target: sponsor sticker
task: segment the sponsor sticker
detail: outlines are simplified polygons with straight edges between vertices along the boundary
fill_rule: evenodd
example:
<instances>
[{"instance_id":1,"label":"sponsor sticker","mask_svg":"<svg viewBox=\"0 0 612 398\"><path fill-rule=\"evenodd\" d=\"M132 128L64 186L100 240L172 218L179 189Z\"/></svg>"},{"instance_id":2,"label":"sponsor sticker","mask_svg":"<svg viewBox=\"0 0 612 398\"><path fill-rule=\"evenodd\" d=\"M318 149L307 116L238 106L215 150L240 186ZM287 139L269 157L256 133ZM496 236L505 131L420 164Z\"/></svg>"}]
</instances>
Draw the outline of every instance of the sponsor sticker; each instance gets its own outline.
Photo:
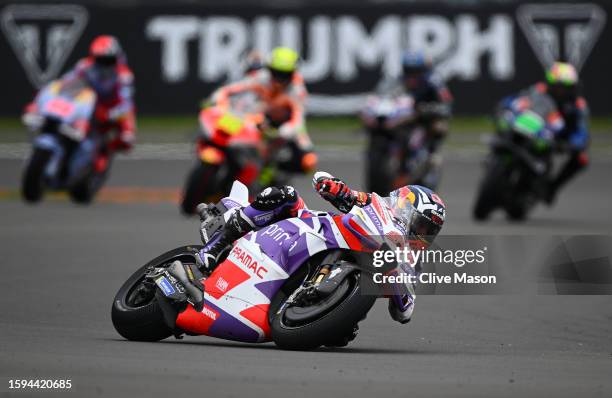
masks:
<instances>
[{"instance_id":1,"label":"sponsor sticker","mask_svg":"<svg viewBox=\"0 0 612 398\"><path fill-rule=\"evenodd\" d=\"M174 288L170 282L164 277L163 276L156 280L157 287L158 285L162 291L166 296L170 296L176 292Z\"/></svg>"},{"instance_id":2,"label":"sponsor sticker","mask_svg":"<svg viewBox=\"0 0 612 398\"><path fill-rule=\"evenodd\" d=\"M219 277L216 282L215 285L221 292L225 292L227 290L229 283L224 278L220 277Z\"/></svg>"}]
</instances>

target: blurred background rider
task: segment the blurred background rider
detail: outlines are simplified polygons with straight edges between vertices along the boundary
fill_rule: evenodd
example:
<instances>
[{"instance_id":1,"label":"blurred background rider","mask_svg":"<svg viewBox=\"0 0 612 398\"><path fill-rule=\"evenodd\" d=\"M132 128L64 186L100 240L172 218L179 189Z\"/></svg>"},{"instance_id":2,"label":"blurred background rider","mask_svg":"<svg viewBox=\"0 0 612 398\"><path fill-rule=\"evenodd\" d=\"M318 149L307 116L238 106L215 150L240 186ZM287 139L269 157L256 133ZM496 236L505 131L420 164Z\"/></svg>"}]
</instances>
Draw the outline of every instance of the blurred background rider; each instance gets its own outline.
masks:
<instances>
[{"instance_id":1,"label":"blurred background rider","mask_svg":"<svg viewBox=\"0 0 612 398\"><path fill-rule=\"evenodd\" d=\"M102 35L95 38L90 45L88 56L79 60L75 67L60 78L64 81L79 79L86 81L97 94L97 100L92 127L87 136L81 143L75 155L86 161L93 162L97 168L102 169L106 167L106 155L99 152L100 145L104 136L112 131L116 132L117 136L108 143L110 151L126 151L132 148L135 138L135 109L133 101L133 74L128 66L126 57L118 41L114 36ZM36 112L35 103L30 103L26 108L26 113Z\"/></svg>"},{"instance_id":2,"label":"blurred background rider","mask_svg":"<svg viewBox=\"0 0 612 398\"><path fill-rule=\"evenodd\" d=\"M415 102L416 118L416 123L421 125L426 131L428 135L428 146L431 156L430 161L435 164L439 164L441 160L436 154L441 144L447 135L449 128L449 120L452 114L452 106L453 98L450 91L444 82L435 72L432 60L421 51L406 51L402 56L401 75L399 79L384 82L378 91L386 91L393 96L408 95L412 96Z\"/></svg>"},{"instance_id":3,"label":"blurred background rider","mask_svg":"<svg viewBox=\"0 0 612 398\"><path fill-rule=\"evenodd\" d=\"M298 72L298 65L299 55L294 50L284 47L278 47L273 50L266 63L262 66L260 53L251 53L247 64L248 68L245 78L237 82L219 88L212 96L212 103L218 106L228 106L231 96L251 91L265 102L267 119L271 127L277 128L279 136L286 141L286 145L290 150L290 155L287 159L280 162L279 167L283 170L291 172L308 173L316 169L317 157L313 150L313 146L306 129L305 120L305 103L307 96L307 92L302 75Z\"/></svg>"},{"instance_id":4,"label":"blurred background rider","mask_svg":"<svg viewBox=\"0 0 612 398\"><path fill-rule=\"evenodd\" d=\"M587 102L580 92L580 84L578 74L574 66L568 63L556 62L545 72L545 82L539 82L515 95L504 98L500 105L501 110L508 109L515 112L519 112L544 99L552 101L556 106L560 119L556 120L555 139L558 150L569 155L567 160L557 175L552 177L546 190L546 195L545 199L549 204L553 203L560 188L588 165L589 161L587 152L589 141L588 121L589 117Z\"/></svg>"}]
</instances>

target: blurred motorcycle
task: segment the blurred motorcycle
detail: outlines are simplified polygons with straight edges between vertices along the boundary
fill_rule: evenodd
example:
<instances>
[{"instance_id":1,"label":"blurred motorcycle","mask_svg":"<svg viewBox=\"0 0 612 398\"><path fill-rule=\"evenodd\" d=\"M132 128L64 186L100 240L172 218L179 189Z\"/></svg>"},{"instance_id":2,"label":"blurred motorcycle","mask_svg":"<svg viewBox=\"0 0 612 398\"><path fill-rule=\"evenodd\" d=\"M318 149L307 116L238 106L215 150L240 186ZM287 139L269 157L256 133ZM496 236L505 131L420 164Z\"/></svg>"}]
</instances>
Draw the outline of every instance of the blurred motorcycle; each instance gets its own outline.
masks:
<instances>
[{"instance_id":1,"label":"blurred motorcycle","mask_svg":"<svg viewBox=\"0 0 612 398\"><path fill-rule=\"evenodd\" d=\"M161 255L135 271L120 288L115 297L112 308L112 322L118 333L129 341L157 341L172 336L201 335L252 343L273 341L282 349L309 350L324 345L333 347L344 346L356 336L357 325L368 313L381 293L370 274L389 270L373 268L371 257L365 253L381 245L381 236L394 240L401 235L383 198L373 193L372 204L363 208L355 207L350 213L341 215L305 210L303 216L279 221L240 238L227 253L227 257L208 275L202 275L195 267L195 254L202 246L184 246ZM248 188L236 181L229 195L218 203L201 209L203 239L210 239L222 229L233 211L248 204ZM192 283L181 282L167 270L172 267L183 267L176 260L185 265L191 265ZM393 297L401 299L403 292L398 288Z\"/></svg>"},{"instance_id":2,"label":"blurred motorcycle","mask_svg":"<svg viewBox=\"0 0 612 398\"><path fill-rule=\"evenodd\" d=\"M22 197L29 202L36 202L42 199L46 189L56 190L67 189L71 200L80 203L89 203L102 185L107 175L112 156L112 152L104 141L92 149L96 152L95 163L79 153L78 149L90 132L90 126L97 98L95 93L84 80L74 79L66 81L54 81L42 89L34 100L33 106L23 117L24 124L36 135L33 141L33 149L24 172L22 182ZM92 140L91 145L97 145Z\"/></svg>"},{"instance_id":3,"label":"blurred motorcycle","mask_svg":"<svg viewBox=\"0 0 612 398\"><path fill-rule=\"evenodd\" d=\"M552 165L552 159L554 136L551 130L547 126L545 117L546 113L543 109L528 109L517 115L505 111L499 119L498 133L492 140L490 144L490 153L485 163L485 175L480 184L473 210L474 219L485 220L497 208L503 208L511 220L521 220L525 219L529 211L544 195Z\"/></svg>"},{"instance_id":4,"label":"blurred motorcycle","mask_svg":"<svg viewBox=\"0 0 612 398\"><path fill-rule=\"evenodd\" d=\"M187 178L180 207L184 214L195 214L198 203L217 201L228 192L234 180L240 181L255 191L271 185L284 183L288 179L276 166L276 160L284 143L281 138L269 138L263 103L251 92L233 98L229 109L213 106L204 107L199 114L200 132L196 144L197 162Z\"/></svg>"},{"instance_id":5,"label":"blurred motorcycle","mask_svg":"<svg viewBox=\"0 0 612 398\"><path fill-rule=\"evenodd\" d=\"M368 141L366 157L366 189L386 196L390 191L409 184L416 184L435 188L440 172L438 164L431 161L431 155L428 149L428 136L423 126L417 123L416 118L417 114L413 97L408 95L399 96L373 96L369 98L360 116L368 134Z\"/></svg>"}]
</instances>

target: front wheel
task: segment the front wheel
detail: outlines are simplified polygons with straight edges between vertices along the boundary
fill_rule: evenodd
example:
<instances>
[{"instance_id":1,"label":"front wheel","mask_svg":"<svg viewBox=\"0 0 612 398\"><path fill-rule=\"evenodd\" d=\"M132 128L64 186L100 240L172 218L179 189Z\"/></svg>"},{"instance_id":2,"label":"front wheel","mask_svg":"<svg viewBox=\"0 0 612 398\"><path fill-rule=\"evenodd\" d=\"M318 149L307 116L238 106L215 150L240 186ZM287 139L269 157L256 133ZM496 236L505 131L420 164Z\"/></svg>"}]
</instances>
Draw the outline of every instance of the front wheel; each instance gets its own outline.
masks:
<instances>
[{"instance_id":1,"label":"front wheel","mask_svg":"<svg viewBox=\"0 0 612 398\"><path fill-rule=\"evenodd\" d=\"M370 140L370 146L366 155L367 159L366 166L366 176L367 188L369 192L375 192L381 195L386 195L393 190L393 181L397 176L397 168L394 164L393 155L389 149L391 144L385 137L375 137Z\"/></svg>"},{"instance_id":2,"label":"front wheel","mask_svg":"<svg viewBox=\"0 0 612 398\"><path fill-rule=\"evenodd\" d=\"M220 165L215 165L199 162L196 166L190 173L186 183L183 197L181 203L181 210L183 213L188 215L195 214L197 205L207 201L208 197L215 194L218 189L217 182L219 179L217 175L220 169Z\"/></svg>"},{"instance_id":3,"label":"front wheel","mask_svg":"<svg viewBox=\"0 0 612 398\"><path fill-rule=\"evenodd\" d=\"M52 154L50 151L37 148L35 148L29 161L24 173L22 183L22 197L28 202L34 203L40 201L44 193L45 184L44 181L44 176L46 167Z\"/></svg>"},{"instance_id":4,"label":"front wheel","mask_svg":"<svg viewBox=\"0 0 612 398\"><path fill-rule=\"evenodd\" d=\"M494 209L501 204L502 200L503 190L504 177L507 169L501 159L495 158L491 163L482 182L481 182L473 210L473 215L475 219L481 221L486 220Z\"/></svg>"},{"instance_id":5,"label":"front wheel","mask_svg":"<svg viewBox=\"0 0 612 398\"><path fill-rule=\"evenodd\" d=\"M274 317L271 325L272 339L279 348L290 350L312 350L324 345L334 345L335 342L344 340L347 335L353 334L359 321L363 319L374 304L376 299L375 295L367 295L362 292L360 273L356 272L347 277L338 287L332 295L313 306L303 307L288 306L284 308ZM290 321L287 316L287 311L292 308L296 313L304 315L302 321ZM320 309L315 307L328 306L330 300L335 303L320 315ZM311 319L307 317L309 311L319 313L317 317ZM341 297L334 297L335 293Z\"/></svg>"},{"instance_id":6,"label":"front wheel","mask_svg":"<svg viewBox=\"0 0 612 398\"><path fill-rule=\"evenodd\" d=\"M184 246L163 254L141 267L135 272L130 277L121 287L115 297L112 305L111 318L116 331L124 338L135 341L159 341L171 336L173 332L164 319L164 314L156 297L156 286L145 283L145 275L149 269L171 263L175 260L180 260L184 262L193 262L193 252L200 246Z\"/></svg>"}]
</instances>

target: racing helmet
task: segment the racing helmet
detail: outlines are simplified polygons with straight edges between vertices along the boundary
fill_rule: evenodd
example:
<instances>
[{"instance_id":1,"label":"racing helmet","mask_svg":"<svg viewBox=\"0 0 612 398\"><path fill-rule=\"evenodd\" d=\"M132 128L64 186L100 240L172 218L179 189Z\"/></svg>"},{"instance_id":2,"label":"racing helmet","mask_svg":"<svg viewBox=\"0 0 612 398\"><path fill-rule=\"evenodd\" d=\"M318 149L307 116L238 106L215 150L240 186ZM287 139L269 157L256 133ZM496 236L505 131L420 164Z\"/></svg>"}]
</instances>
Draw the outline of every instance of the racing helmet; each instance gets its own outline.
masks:
<instances>
[{"instance_id":1,"label":"racing helmet","mask_svg":"<svg viewBox=\"0 0 612 398\"><path fill-rule=\"evenodd\" d=\"M291 80L295 71L297 70L299 56L297 52L287 47L277 47L272 52L267 64L267 67L270 72L273 79L281 83L288 84Z\"/></svg>"},{"instance_id":2,"label":"racing helmet","mask_svg":"<svg viewBox=\"0 0 612 398\"><path fill-rule=\"evenodd\" d=\"M556 101L561 102L568 100L574 100L578 93L579 77L575 67L569 63L556 62L545 72L546 83L548 88L548 92Z\"/></svg>"},{"instance_id":3,"label":"racing helmet","mask_svg":"<svg viewBox=\"0 0 612 398\"><path fill-rule=\"evenodd\" d=\"M431 59L424 54L423 52L419 51L406 51L402 56L402 73L404 77L410 76L421 75L426 73L430 71L432 64Z\"/></svg>"},{"instance_id":4,"label":"racing helmet","mask_svg":"<svg viewBox=\"0 0 612 398\"><path fill-rule=\"evenodd\" d=\"M89 54L93 59L96 65L105 66L114 66L123 54L121 47L118 41L114 36L106 35L102 35L95 38L90 45Z\"/></svg>"},{"instance_id":5,"label":"racing helmet","mask_svg":"<svg viewBox=\"0 0 612 398\"><path fill-rule=\"evenodd\" d=\"M433 242L441 229L445 219L446 213L446 206L440 197L430 189L419 185L407 185L390 193L390 203L394 216L404 225L406 237L409 241L417 241L427 247Z\"/></svg>"},{"instance_id":6,"label":"racing helmet","mask_svg":"<svg viewBox=\"0 0 612 398\"><path fill-rule=\"evenodd\" d=\"M111 94L116 84L117 78L116 66L120 58L124 56L118 41L115 37L107 35L102 35L95 38L91 43L89 53L91 59L93 59L93 67L87 69L86 74L87 79L99 96L105 97Z\"/></svg>"},{"instance_id":7,"label":"racing helmet","mask_svg":"<svg viewBox=\"0 0 612 398\"><path fill-rule=\"evenodd\" d=\"M408 89L415 90L421 87L427 76L431 71L432 63L430 59L422 51L407 51L402 56L402 76L404 83Z\"/></svg>"}]
</instances>

